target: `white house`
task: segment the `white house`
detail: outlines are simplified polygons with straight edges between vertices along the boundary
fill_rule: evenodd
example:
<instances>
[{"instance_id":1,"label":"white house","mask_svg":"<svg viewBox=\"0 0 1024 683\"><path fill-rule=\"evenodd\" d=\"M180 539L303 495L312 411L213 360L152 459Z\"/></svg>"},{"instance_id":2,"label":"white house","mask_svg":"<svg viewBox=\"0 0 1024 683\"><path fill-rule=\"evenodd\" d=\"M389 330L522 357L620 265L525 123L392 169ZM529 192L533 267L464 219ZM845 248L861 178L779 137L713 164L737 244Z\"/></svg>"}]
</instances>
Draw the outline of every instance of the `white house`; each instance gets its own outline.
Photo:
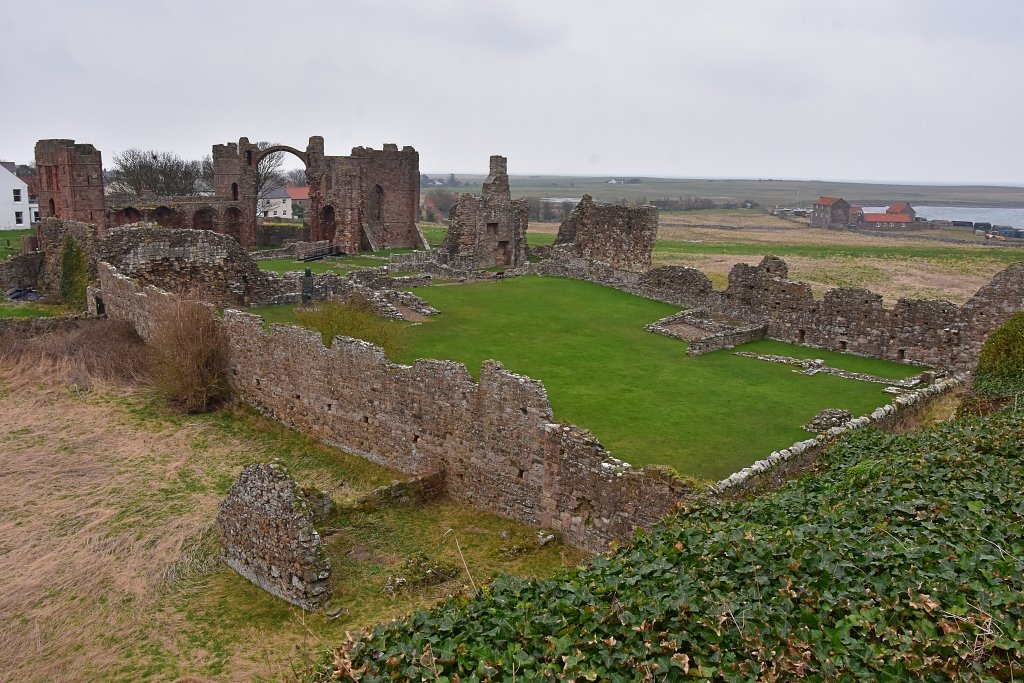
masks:
<instances>
[{"instance_id":1,"label":"white house","mask_svg":"<svg viewBox=\"0 0 1024 683\"><path fill-rule=\"evenodd\" d=\"M0 230L24 229L29 228L34 217L32 211L38 212L38 205L30 205L27 184L15 174L16 167L14 163L8 162L0 162Z\"/></svg>"},{"instance_id":2,"label":"white house","mask_svg":"<svg viewBox=\"0 0 1024 683\"><path fill-rule=\"evenodd\" d=\"M286 187L282 185L273 189L265 194L259 201L259 205L258 210L261 216L266 219L283 218L292 219L292 200L288 192Z\"/></svg>"}]
</instances>

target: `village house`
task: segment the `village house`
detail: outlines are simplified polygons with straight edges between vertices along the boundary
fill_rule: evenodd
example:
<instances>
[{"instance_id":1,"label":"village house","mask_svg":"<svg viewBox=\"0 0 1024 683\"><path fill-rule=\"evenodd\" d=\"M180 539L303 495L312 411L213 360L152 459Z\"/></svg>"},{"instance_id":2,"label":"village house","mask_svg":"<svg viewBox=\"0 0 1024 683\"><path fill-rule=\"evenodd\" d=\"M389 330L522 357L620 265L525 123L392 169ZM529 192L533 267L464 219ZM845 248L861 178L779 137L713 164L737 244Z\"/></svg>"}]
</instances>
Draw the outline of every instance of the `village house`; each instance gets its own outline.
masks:
<instances>
[{"instance_id":1,"label":"village house","mask_svg":"<svg viewBox=\"0 0 1024 683\"><path fill-rule=\"evenodd\" d=\"M16 165L12 162L0 162L0 230L23 229L28 228L33 219L38 220L38 215L33 215L33 210L30 204L29 189L27 183L16 175ZM38 214L38 204L34 210Z\"/></svg>"},{"instance_id":2,"label":"village house","mask_svg":"<svg viewBox=\"0 0 1024 683\"><path fill-rule=\"evenodd\" d=\"M890 205L884 213L861 213L859 224L867 228L903 228L914 227L916 219L916 212L909 204L900 202Z\"/></svg>"},{"instance_id":3,"label":"village house","mask_svg":"<svg viewBox=\"0 0 1024 683\"><path fill-rule=\"evenodd\" d=\"M822 196L814 205L811 217L811 227L830 228L844 228L850 223L850 204L841 198L828 196Z\"/></svg>"}]
</instances>

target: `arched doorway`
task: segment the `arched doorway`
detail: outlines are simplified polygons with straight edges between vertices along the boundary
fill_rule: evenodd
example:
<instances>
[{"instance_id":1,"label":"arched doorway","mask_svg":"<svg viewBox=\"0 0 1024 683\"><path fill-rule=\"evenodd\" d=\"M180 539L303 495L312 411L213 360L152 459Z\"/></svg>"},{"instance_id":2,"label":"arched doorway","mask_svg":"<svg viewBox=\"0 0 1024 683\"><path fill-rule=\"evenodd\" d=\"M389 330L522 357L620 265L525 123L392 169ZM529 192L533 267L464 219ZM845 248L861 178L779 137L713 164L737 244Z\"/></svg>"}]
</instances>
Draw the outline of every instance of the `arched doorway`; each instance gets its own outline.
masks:
<instances>
[{"instance_id":1,"label":"arched doorway","mask_svg":"<svg viewBox=\"0 0 1024 683\"><path fill-rule=\"evenodd\" d=\"M154 220L163 227L176 228L181 228L181 214L175 210L165 206L159 206L153 213Z\"/></svg>"},{"instance_id":2,"label":"arched doorway","mask_svg":"<svg viewBox=\"0 0 1024 683\"><path fill-rule=\"evenodd\" d=\"M320 219L320 229L321 239L333 242L337 228L335 210L333 206L329 205L322 208Z\"/></svg>"},{"instance_id":3,"label":"arched doorway","mask_svg":"<svg viewBox=\"0 0 1024 683\"><path fill-rule=\"evenodd\" d=\"M50 198L48 202L49 216L54 217L56 216L55 203L54 199Z\"/></svg>"},{"instance_id":4,"label":"arched doorway","mask_svg":"<svg viewBox=\"0 0 1024 683\"><path fill-rule=\"evenodd\" d=\"M192 228L196 230L207 230L214 231L216 222L216 215L212 208L201 208L194 213L193 217Z\"/></svg>"},{"instance_id":5,"label":"arched doorway","mask_svg":"<svg viewBox=\"0 0 1024 683\"><path fill-rule=\"evenodd\" d=\"M241 210L236 207L229 207L224 211L223 233L232 237L239 241L241 240L242 216Z\"/></svg>"},{"instance_id":6,"label":"arched doorway","mask_svg":"<svg viewBox=\"0 0 1024 683\"><path fill-rule=\"evenodd\" d=\"M126 207L120 211L118 215L118 225L126 225L141 222L142 218L141 212L133 207Z\"/></svg>"}]
</instances>

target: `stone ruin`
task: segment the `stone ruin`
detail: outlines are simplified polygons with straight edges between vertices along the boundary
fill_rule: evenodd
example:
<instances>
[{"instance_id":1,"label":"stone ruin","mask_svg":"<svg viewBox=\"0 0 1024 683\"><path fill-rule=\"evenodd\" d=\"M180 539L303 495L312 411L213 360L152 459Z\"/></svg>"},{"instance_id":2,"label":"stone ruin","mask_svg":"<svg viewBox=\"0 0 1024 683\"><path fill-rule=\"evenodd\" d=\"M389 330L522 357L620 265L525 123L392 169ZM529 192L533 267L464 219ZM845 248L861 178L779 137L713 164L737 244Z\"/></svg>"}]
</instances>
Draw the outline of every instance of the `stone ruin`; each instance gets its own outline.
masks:
<instances>
[{"instance_id":1,"label":"stone ruin","mask_svg":"<svg viewBox=\"0 0 1024 683\"><path fill-rule=\"evenodd\" d=\"M314 525L330 507L328 494L302 490L282 465L275 462L268 464L254 464L246 467L229 491L218 512L216 527L223 560L239 574L268 592L306 610L317 609L329 596L330 563L323 548L321 538Z\"/></svg>"},{"instance_id":2,"label":"stone ruin","mask_svg":"<svg viewBox=\"0 0 1024 683\"><path fill-rule=\"evenodd\" d=\"M506 158L501 156L490 156L490 172L483 185L481 198L466 193L462 194L449 213L449 229L441 249L448 257L461 257L465 265L480 269L495 267L517 267L527 262L527 249L526 234L529 217L529 204L527 199L512 200L510 191Z\"/></svg>"},{"instance_id":3,"label":"stone ruin","mask_svg":"<svg viewBox=\"0 0 1024 683\"><path fill-rule=\"evenodd\" d=\"M594 204L591 195L584 195L569 217L564 220L559 229L554 244L564 254L609 264L616 269L642 271L649 267L658 227L658 209L653 206L632 207Z\"/></svg>"},{"instance_id":4,"label":"stone ruin","mask_svg":"<svg viewBox=\"0 0 1024 683\"><path fill-rule=\"evenodd\" d=\"M246 249L255 245L258 210L256 171L261 158L278 151L293 154L305 164L310 204L308 215L311 241L329 240L336 251L346 253L402 247L427 248L426 242L418 226L420 177L418 153L413 147L385 144L382 150L355 146L349 156L326 156L323 137L313 135L304 151L286 145L260 149L243 136L238 142L213 146L213 195L161 197L146 193L139 197L105 199L101 155L92 145L78 144L71 140L39 140L34 148L40 177L40 216L77 220L98 225L100 237L110 228L149 221L169 228L209 230L234 237Z\"/></svg>"}]
</instances>

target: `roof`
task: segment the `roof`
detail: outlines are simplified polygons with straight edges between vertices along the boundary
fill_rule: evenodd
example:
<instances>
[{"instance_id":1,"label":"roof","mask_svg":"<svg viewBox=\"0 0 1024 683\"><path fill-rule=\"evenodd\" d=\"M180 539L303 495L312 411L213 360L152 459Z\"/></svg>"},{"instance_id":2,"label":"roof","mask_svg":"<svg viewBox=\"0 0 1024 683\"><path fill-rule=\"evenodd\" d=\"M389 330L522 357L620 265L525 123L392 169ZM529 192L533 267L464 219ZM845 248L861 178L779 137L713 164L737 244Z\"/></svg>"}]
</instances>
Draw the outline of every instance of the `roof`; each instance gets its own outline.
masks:
<instances>
[{"instance_id":1,"label":"roof","mask_svg":"<svg viewBox=\"0 0 1024 683\"><path fill-rule=\"evenodd\" d=\"M914 223L913 219L907 214L881 213L866 213L863 217L865 222L879 222L902 223Z\"/></svg>"},{"instance_id":2,"label":"roof","mask_svg":"<svg viewBox=\"0 0 1024 683\"><path fill-rule=\"evenodd\" d=\"M888 206L886 213L893 214L900 214L905 213L911 208L909 204L905 203L896 203Z\"/></svg>"},{"instance_id":3,"label":"roof","mask_svg":"<svg viewBox=\"0 0 1024 683\"><path fill-rule=\"evenodd\" d=\"M283 186L276 186L262 195L261 199L286 199L290 196Z\"/></svg>"},{"instance_id":4,"label":"roof","mask_svg":"<svg viewBox=\"0 0 1024 683\"><path fill-rule=\"evenodd\" d=\"M815 204L815 206L829 206L834 204L839 201L843 201L841 198L828 196L822 196Z\"/></svg>"},{"instance_id":5,"label":"roof","mask_svg":"<svg viewBox=\"0 0 1024 683\"><path fill-rule=\"evenodd\" d=\"M863 208L860 206L851 205L850 210L850 214L852 215L859 214L863 214Z\"/></svg>"},{"instance_id":6,"label":"roof","mask_svg":"<svg viewBox=\"0 0 1024 683\"><path fill-rule=\"evenodd\" d=\"M307 186L300 187L294 186L290 186L286 189L288 194L292 200L309 200L309 187Z\"/></svg>"}]
</instances>

